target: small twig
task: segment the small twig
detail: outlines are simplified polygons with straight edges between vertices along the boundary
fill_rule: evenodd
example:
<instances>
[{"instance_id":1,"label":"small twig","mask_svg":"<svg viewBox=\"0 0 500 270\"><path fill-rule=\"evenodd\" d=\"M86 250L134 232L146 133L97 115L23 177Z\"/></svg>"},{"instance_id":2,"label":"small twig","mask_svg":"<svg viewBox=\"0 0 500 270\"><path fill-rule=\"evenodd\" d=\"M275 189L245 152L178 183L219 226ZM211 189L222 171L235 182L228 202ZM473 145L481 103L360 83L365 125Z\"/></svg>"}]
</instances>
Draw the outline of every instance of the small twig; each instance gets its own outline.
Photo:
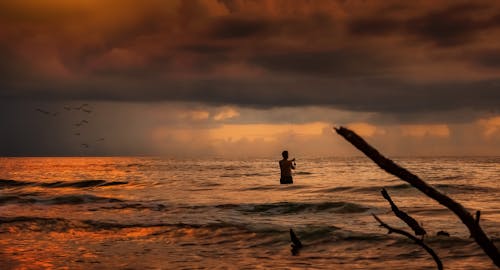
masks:
<instances>
[{"instance_id":1,"label":"small twig","mask_svg":"<svg viewBox=\"0 0 500 270\"><path fill-rule=\"evenodd\" d=\"M291 246L292 247L291 252L294 256L298 255L298 254L300 250L303 246L301 242L295 234L293 230L294 229L290 229L290 235L292 243Z\"/></svg>"},{"instance_id":2,"label":"small twig","mask_svg":"<svg viewBox=\"0 0 500 270\"><path fill-rule=\"evenodd\" d=\"M475 226L480 226L479 224L481 212L478 210L477 209L474 220ZM473 236L471 233L469 237L472 238L473 238Z\"/></svg>"},{"instance_id":3,"label":"small twig","mask_svg":"<svg viewBox=\"0 0 500 270\"><path fill-rule=\"evenodd\" d=\"M402 220L414 231L415 235L417 235L424 236L426 233L425 229L424 229L420 226L416 220L403 211L401 211L393 201L389 194L388 193L385 189L385 188L381 190L381 192L382 196L390 203L392 211L393 211L396 216Z\"/></svg>"},{"instance_id":4,"label":"small twig","mask_svg":"<svg viewBox=\"0 0 500 270\"><path fill-rule=\"evenodd\" d=\"M438 269L441 270L443 269L443 265L440 259L433 249L428 246L420 239L414 236L410 233L400 229L394 228L390 226L385 223L379 218L374 214L372 214L375 219L379 222L380 226L381 226L387 229L389 234L394 233L400 234L405 236L412 240L417 244L426 250L432 257L436 263Z\"/></svg>"}]
</instances>

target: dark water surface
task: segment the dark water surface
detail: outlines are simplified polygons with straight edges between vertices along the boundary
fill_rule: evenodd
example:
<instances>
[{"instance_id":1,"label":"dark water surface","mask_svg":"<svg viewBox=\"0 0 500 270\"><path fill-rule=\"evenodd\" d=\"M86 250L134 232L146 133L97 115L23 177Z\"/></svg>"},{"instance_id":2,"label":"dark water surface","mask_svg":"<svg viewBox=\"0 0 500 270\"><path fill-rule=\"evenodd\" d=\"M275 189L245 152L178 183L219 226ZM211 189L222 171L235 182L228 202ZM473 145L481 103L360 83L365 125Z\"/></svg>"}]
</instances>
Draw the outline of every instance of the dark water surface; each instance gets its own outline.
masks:
<instances>
[{"instance_id":1,"label":"dark water surface","mask_svg":"<svg viewBox=\"0 0 500 270\"><path fill-rule=\"evenodd\" d=\"M299 160L294 185L279 185L279 170L276 160L263 159L245 160L181 160L154 158L0 158L0 269L435 269L435 264L426 252L402 236L389 234L371 217L373 212L391 226L407 229L390 211L390 207L380 194L380 189L385 187L399 207L416 218L428 232L427 243L440 255L446 269L496 269L469 235L464 225L446 209L403 182L383 172L365 158L324 158ZM403 158L395 160L460 202L471 211L482 210L481 224L496 244L500 246L500 158L449 158ZM289 232L291 227L306 246L298 256L291 256ZM449 232L451 237L435 236L440 229Z\"/></svg>"}]
</instances>

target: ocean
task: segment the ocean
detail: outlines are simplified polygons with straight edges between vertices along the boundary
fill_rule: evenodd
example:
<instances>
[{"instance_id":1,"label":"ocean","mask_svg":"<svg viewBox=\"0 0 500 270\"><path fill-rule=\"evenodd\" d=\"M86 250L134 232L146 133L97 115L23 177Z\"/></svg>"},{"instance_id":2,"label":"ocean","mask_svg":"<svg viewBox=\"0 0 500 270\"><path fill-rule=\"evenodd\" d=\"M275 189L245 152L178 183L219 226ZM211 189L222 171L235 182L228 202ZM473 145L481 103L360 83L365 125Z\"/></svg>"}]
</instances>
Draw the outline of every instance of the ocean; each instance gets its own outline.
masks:
<instances>
[{"instance_id":1,"label":"ocean","mask_svg":"<svg viewBox=\"0 0 500 270\"><path fill-rule=\"evenodd\" d=\"M411 232L403 222L394 216L388 203L379 193L385 187L396 204L420 222L428 233L424 240L440 257L446 269L497 269L470 236L464 225L448 210L402 181L384 172L365 157L341 158L298 158L293 185L279 185L278 159L174 159L139 157L76 157L72 158L0 158L0 269L13 269L436 269L434 261L423 249L402 235L390 234L375 221L371 214L377 214L385 223ZM500 157L425 157L419 158L393 158L396 162L461 203L471 212L481 210L481 225L496 245L500 247ZM304 246L296 257L290 253L290 229L294 230ZM449 237L435 235L440 230L450 233Z\"/></svg>"}]
</instances>

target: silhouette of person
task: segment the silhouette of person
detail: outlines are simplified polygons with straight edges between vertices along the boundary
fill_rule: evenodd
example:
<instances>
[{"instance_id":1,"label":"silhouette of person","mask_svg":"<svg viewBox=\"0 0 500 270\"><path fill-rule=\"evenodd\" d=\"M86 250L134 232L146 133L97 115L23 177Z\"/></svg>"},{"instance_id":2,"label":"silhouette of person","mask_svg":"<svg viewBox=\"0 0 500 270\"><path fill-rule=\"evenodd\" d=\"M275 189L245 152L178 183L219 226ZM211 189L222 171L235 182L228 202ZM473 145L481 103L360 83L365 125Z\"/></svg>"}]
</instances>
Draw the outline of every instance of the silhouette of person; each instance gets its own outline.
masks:
<instances>
[{"instance_id":1,"label":"silhouette of person","mask_svg":"<svg viewBox=\"0 0 500 270\"><path fill-rule=\"evenodd\" d=\"M295 158L291 160L288 160L288 150L287 152L286 150L282 152L283 159L279 161L280 168L281 174L280 180L280 184L293 184L292 169L295 169L296 164L295 163Z\"/></svg>"}]
</instances>

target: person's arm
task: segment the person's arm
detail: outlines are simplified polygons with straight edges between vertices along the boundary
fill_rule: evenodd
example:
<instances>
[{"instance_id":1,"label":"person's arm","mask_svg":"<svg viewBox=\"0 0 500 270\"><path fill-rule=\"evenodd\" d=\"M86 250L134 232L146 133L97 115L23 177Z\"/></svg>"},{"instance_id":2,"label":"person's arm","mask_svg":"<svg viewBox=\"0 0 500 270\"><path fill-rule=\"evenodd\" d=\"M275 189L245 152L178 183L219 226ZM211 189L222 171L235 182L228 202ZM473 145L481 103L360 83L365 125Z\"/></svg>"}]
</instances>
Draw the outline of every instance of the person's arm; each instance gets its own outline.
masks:
<instances>
[{"instance_id":1,"label":"person's arm","mask_svg":"<svg viewBox=\"0 0 500 270\"><path fill-rule=\"evenodd\" d=\"M296 168L295 163L295 158L291 160L290 163L292 169L295 169Z\"/></svg>"}]
</instances>

